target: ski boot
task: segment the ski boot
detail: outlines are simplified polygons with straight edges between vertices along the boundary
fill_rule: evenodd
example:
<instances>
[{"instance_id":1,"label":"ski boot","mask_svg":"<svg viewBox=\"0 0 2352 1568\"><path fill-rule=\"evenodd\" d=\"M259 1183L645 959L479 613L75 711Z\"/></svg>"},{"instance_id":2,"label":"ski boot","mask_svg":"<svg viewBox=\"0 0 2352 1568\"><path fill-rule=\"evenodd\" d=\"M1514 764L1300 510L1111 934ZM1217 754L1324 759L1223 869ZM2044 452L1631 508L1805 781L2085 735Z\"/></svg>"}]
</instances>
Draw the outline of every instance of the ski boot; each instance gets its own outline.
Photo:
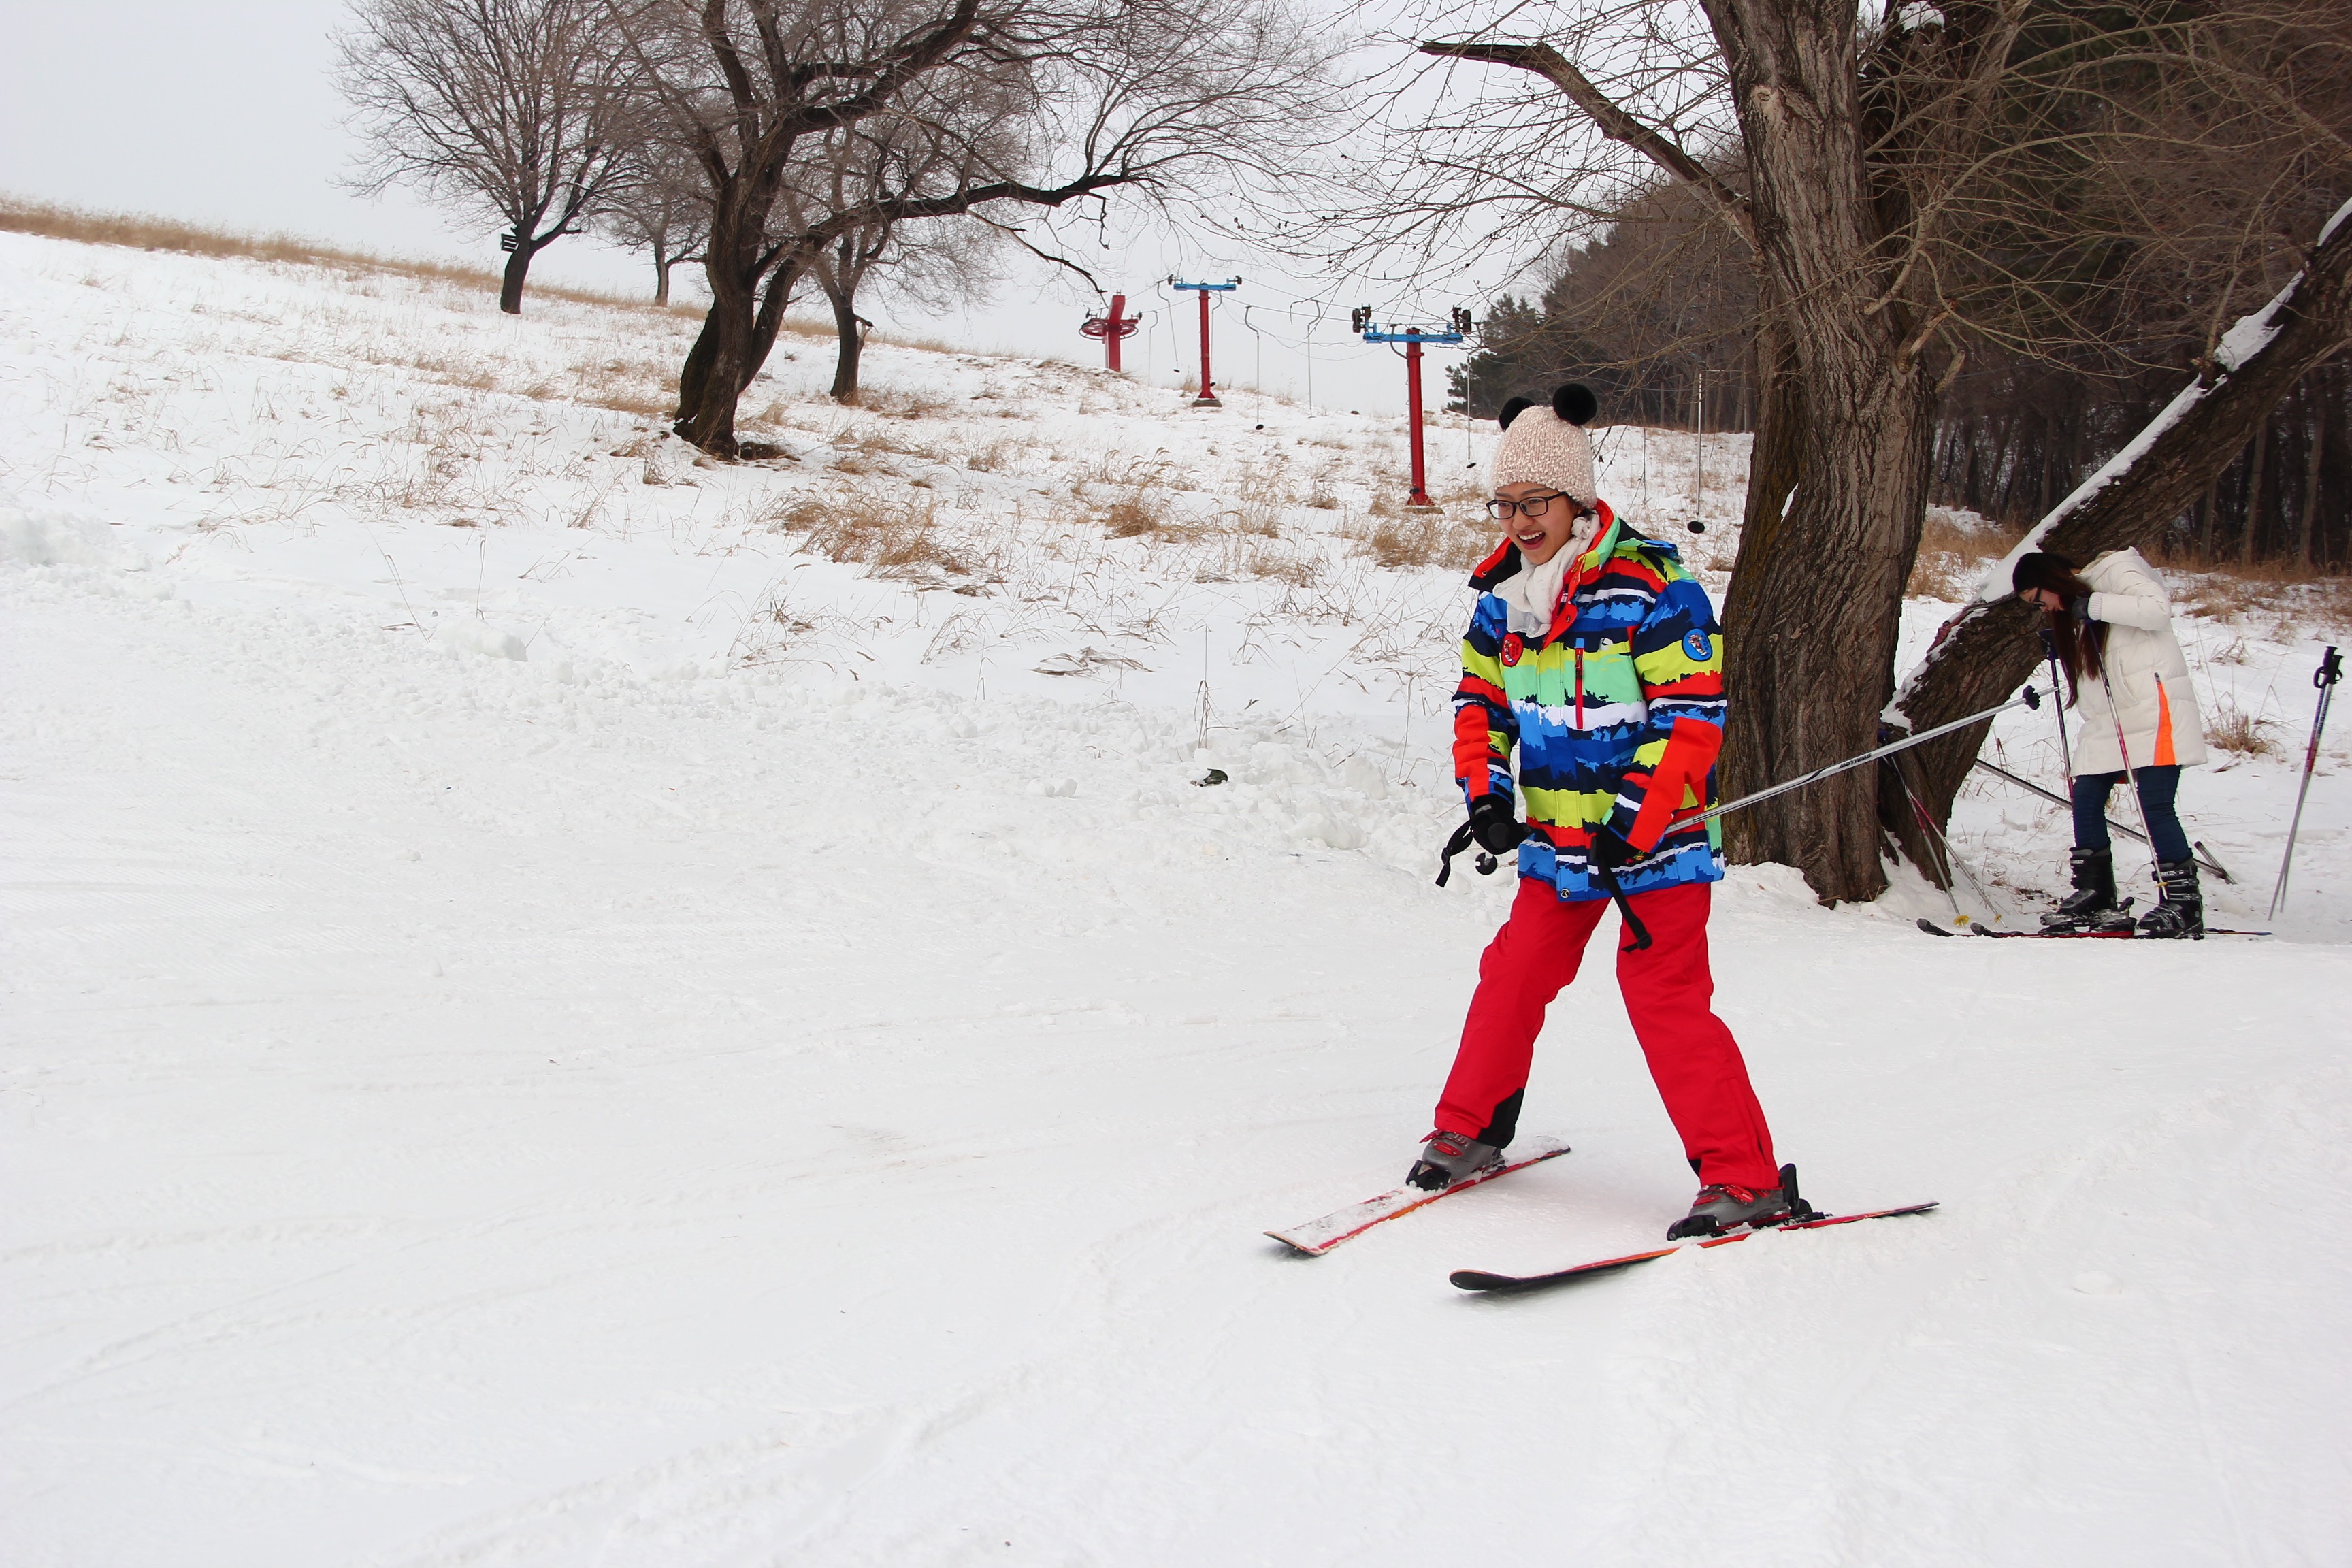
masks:
<instances>
[{"instance_id":1,"label":"ski boot","mask_svg":"<svg viewBox=\"0 0 2352 1568\"><path fill-rule=\"evenodd\" d=\"M1743 1225L1752 1228L1764 1228L1794 1220L1815 1217L1815 1211L1799 1195L1795 1166L1784 1165L1780 1170L1780 1185L1769 1189L1753 1189L1728 1184L1712 1184L1700 1188L1690 1213L1667 1229L1669 1241L1725 1235Z\"/></svg>"},{"instance_id":2,"label":"ski boot","mask_svg":"<svg viewBox=\"0 0 2352 1568\"><path fill-rule=\"evenodd\" d=\"M2060 902L2056 910L2042 917L2042 929L2051 932L2129 931L2133 923L2129 910L2132 899L2117 900L2111 850L2074 848L2070 856L2074 891Z\"/></svg>"},{"instance_id":3,"label":"ski boot","mask_svg":"<svg viewBox=\"0 0 2352 1568\"><path fill-rule=\"evenodd\" d=\"M2140 937L2200 940L2204 934L2201 893L2197 865L2193 859L2159 862L2159 903L2138 920L2137 933Z\"/></svg>"},{"instance_id":4,"label":"ski boot","mask_svg":"<svg viewBox=\"0 0 2352 1568\"><path fill-rule=\"evenodd\" d=\"M1426 1191L1441 1191L1457 1181L1503 1163L1503 1151L1497 1146L1475 1141L1467 1135L1440 1131L1432 1133L1424 1142L1421 1156L1410 1169L1406 1181L1409 1185Z\"/></svg>"}]
</instances>

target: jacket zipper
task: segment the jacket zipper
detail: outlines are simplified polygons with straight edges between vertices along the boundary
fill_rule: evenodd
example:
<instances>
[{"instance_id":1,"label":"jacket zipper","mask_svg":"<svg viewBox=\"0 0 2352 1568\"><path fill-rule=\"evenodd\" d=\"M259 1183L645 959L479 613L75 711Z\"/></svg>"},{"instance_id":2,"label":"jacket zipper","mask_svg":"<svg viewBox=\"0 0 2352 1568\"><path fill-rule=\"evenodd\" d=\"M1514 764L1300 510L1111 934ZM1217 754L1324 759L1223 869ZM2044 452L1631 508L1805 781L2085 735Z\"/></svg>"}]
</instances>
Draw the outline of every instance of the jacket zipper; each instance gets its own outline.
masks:
<instances>
[{"instance_id":1,"label":"jacket zipper","mask_svg":"<svg viewBox=\"0 0 2352 1568\"><path fill-rule=\"evenodd\" d=\"M1574 649L1575 688L1575 722L1577 730L1581 731L1584 726L1584 649L1580 644Z\"/></svg>"}]
</instances>

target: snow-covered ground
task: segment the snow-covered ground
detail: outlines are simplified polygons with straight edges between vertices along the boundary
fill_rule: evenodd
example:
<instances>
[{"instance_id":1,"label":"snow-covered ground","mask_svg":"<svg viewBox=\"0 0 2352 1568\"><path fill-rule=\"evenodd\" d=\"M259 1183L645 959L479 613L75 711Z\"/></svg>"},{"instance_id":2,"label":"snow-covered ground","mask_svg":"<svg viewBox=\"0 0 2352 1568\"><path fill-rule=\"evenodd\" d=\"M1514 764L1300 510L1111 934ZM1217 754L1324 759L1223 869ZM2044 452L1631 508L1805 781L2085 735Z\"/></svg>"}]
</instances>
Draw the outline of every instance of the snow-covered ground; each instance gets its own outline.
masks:
<instances>
[{"instance_id":1,"label":"snow-covered ground","mask_svg":"<svg viewBox=\"0 0 2352 1568\"><path fill-rule=\"evenodd\" d=\"M1479 1301L1445 1285L1449 1268L1537 1268L1652 1243L1690 1188L1599 954L1553 1013L1527 1120L1577 1152L1307 1261L1259 1236L1392 1183L1420 1135L1507 879L1429 879L1453 807L1442 747L1470 523L1397 516L1395 425L1234 395L1219 416L1077 367L873 347L866 411L828 405L829 343L789 339L751 430L791 458L700 468L642 417L694 325L677 315L546 302L518 321L444 285L0 237L0 724L7 879L0 1325L5 1563L33 1566L1414 1563L1436 1555L1601 1564L2333 1563L2352 1555L2352 1364L2340 1331L2352 1250L2330 1207L2352 1184L2350 712L2337 716L2279 939L2168 945L1935 942L1910 923L1948 905L1915 878L1873 910L1821 910L1785 868L1738 869L1717 896L1716 973L1782 1148L1824 1205L1943 1200L1931 1217L1754 1241L1558 1295ZM2206 692L2272 723L2283 752L2189 774L2185 811L2238 883L2209 889L2217 923L2261 923L2310 715L2317 627L2267 612L2182 623ZM2064 859L2059 814L1999 784L1966 796L1956 828L1972 913L2027 923ZM1604 431L1608 493L1668 532L1698 507L1690 437ZM1745 447L1712 437L1698 561L1721 590ZM2054 781L2046 714L2002 721L2011 766ZM1441 494L1472 480L1458 424L1432 440ZM1920 647L1950 606L1920 600L1906 632Z\"/></svg>"}]
</instances>

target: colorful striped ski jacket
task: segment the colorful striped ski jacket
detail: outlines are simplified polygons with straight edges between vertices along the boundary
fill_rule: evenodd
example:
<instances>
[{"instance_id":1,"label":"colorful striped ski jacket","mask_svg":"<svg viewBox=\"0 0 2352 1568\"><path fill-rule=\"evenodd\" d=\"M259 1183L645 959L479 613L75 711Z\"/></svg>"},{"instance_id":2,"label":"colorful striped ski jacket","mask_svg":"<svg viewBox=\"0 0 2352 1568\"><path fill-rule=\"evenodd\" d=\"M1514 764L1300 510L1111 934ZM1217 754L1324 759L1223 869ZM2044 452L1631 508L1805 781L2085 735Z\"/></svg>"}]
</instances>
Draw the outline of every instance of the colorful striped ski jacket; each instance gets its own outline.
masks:
<instances>
[{"instance_id":1,"label":"colorful striped ski jacket","mask_svg":"<svg viewBox=\"0 0 2352 1568\"><path fill-rule=\"evenodd\" d=\"M1570 569L1549 631L1531 637L1509 630L1507 605L1490 590L1523 567L1517 544L1508 540L1469 580L1482 592L1463 642L1463 677L1455 696L1454 770L1467 801L1493 791L1511 796L1513 747L1530 835L1518 850L1518 875L1550 881L1566 900L1608 898L1587 853L1596 828L1613 828L1640 853L1616 878L1625 894L1722 879L1723 860L1717 825L1665 831L1675 812L1716 804L1713 767L1721 746L1725 710L1722 637L1705 590L1682 564L1674 546L1634 532L1598 502L1600 532Z\"/></svg>"}]
</instances>

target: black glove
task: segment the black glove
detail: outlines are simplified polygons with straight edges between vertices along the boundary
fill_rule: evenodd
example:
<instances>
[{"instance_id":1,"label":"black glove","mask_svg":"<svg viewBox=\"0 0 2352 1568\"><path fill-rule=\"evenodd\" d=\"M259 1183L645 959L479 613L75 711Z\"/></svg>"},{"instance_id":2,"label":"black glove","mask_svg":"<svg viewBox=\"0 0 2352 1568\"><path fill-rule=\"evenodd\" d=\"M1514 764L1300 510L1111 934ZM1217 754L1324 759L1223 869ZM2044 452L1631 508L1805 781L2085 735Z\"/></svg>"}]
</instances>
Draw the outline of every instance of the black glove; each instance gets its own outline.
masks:
<instances>
[{"instance_id":1,"label":"black glove","mask_svg":"<svg viewBox=\"0 0 2352 1568\"><path fill-rule=\"evenodd\" d=\"M1587 852L1592 864L1611 875L1642 857L1626 839L1612 828L1602 826L1594 831Z\"/></svg>"},{"instance_id":2,"label":"black glove","mask_svg":"<svg viewBox=\"0 0 2352 1568\"><path fill-rule=\"evenodd\" d=\"M2067 599L2065 605L2065 618L2071 626L2080 627L2090 620L2088 609L2089 599L2088 595Z\"/></svg>"},{"instance_id":3,"label":"black glove","mask_svg":"<svg viewBox=\"0 0 2352 1568\"><path fill-rule=\"evenodd\" d=\"M1510 798L1496 793L1490 793L1473 799L1468 806L1468 822L1472 835L1480 847L1490 854L1501 855L1512 852L1528 837L1531 830L1517 819Z\"/></svg>"}]
</instances>

